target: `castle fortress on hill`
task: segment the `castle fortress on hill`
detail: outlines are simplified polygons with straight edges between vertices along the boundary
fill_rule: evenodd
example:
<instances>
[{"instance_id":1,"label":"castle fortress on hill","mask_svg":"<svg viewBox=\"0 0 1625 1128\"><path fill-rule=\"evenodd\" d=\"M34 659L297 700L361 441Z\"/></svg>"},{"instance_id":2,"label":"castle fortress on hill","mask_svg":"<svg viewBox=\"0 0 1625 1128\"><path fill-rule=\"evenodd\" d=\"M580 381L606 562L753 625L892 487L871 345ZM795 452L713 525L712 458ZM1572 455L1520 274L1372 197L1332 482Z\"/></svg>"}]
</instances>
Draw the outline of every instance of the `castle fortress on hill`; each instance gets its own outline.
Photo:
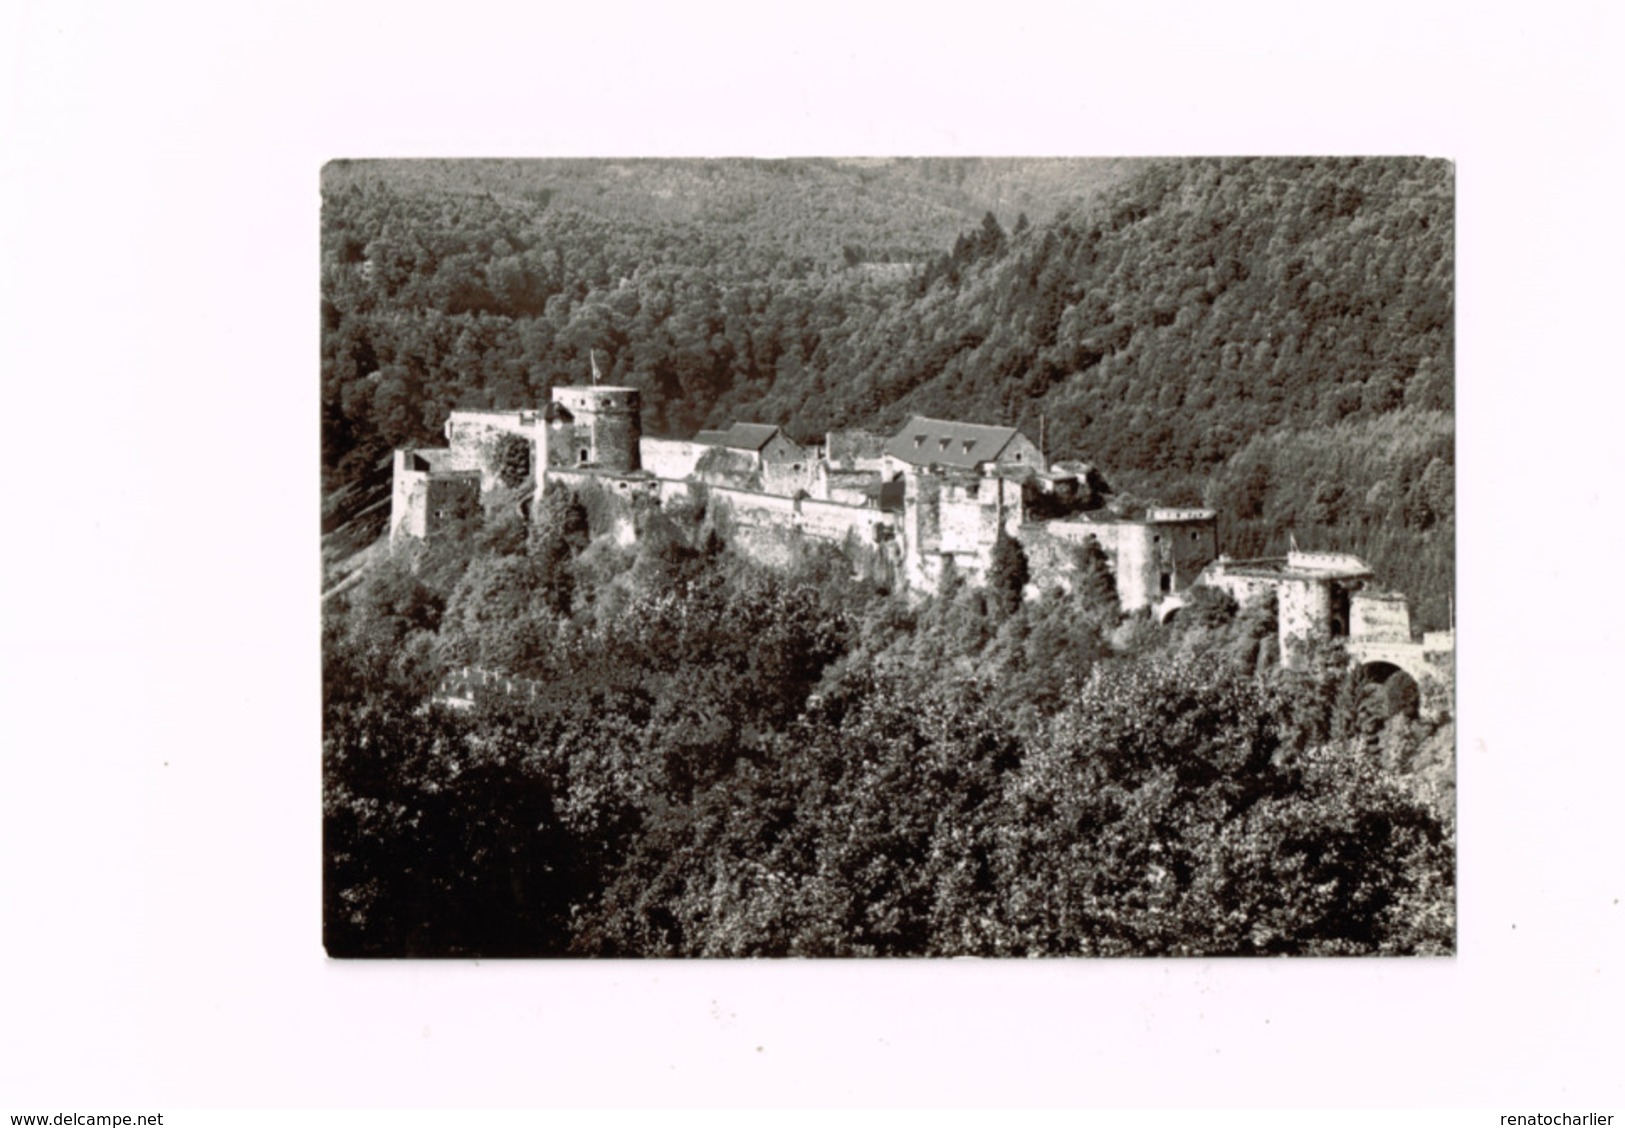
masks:
<instances>
[{"instance_id":1,"label":"castle fortress on hill","mask_svg":"<svg viewBox=\"0 0 1625 1128\"><path fill-rule=\"evenodd\" d=\"M432 540L453 534L482 512L482 498L500 485L502 451L517 437L529 445L537 498L552 483L607 496L621 540L635 539L637 505L702 500L727 517L737 548L767 562L784 558L795 538L812 537L883 562L913 591L935 591L947 570L984 585L1000 531L1021 543L1028 559L1032 590L1072 589L1086 543L1096 542L1110 562L1123 611L1148 611L1163 622L1178 614L1193 587L1220 587L1245 607L1274 594L1282 665L1303 667L1318 642L1343 638L1351 658L1382 679L1401 669L1418 683L1425 712L1442 713L1453 705L1454 632L1433 632L1415 639L1405 596L1371 588L1372 572L1359 558L1339 553L1290 552L1286 557L1240 561L1219 554L1216 510L1154 507L1126 514L1106 507L1094 468L1079 462L1047 463L1040 448L1016 428L913 417L890 438L863 431L830 432L822 446L803 446L775 426L742 422L683 441L643 437L640 392L631 386L556 386L545 409L505 411L455 410L444 427L448 447L395 451L390 537Z\"/></svg>"}]
</instances>

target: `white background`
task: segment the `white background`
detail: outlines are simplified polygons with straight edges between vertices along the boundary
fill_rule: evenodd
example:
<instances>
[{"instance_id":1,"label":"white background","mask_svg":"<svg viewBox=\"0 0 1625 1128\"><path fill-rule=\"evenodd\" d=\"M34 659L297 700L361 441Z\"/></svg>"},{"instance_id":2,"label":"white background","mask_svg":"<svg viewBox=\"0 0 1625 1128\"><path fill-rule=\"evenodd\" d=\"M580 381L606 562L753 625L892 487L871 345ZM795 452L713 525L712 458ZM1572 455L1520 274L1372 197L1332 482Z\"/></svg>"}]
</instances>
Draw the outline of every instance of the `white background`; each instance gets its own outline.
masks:
<instances>
[{"instance_id":1,"label":"white background","mask_svg":"<svg viewBox=\"0 0 1625 1128\"><path fill-rule=\"evenodd\" d=\"M1621 1105L1622 858L1618 548L1620 227L1619 20L1610 4L1078 4L705 6L481 4L12 4L2 16L4 259L0 259L5 501L0 529L0 1108L685 1104L1479 1105L1509 1111ZM903 963L892 964L328 963L319 945L317 172L329 157L452 155L1197 154L1424 154L1458 161L1461 950L1453 961Z\"/></svg>"}]
</instances>

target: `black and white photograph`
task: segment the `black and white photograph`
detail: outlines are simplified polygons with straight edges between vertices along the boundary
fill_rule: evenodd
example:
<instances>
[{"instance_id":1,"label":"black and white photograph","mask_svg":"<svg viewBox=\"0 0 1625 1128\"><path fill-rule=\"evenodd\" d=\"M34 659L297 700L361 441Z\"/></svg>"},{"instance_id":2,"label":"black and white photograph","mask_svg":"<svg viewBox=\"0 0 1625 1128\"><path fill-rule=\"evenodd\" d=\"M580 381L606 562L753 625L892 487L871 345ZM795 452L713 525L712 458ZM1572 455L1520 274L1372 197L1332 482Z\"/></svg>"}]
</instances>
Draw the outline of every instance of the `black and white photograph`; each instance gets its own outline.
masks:
<instances>
[{"instance_id":1,"label":"black and white photograph","mask_svg":"<svg viewBox=\"0 0 1625 1128\"><path fill-rule=\"evenodd\" d=\"M1 362L8 414L0 667L0 1123L79 1126L536 1125L859 1123L1386 1128L1619 1126L1625 900L1614 503L1622 162L1621 10L1603 5L1056 3L587 4L26 0L0 8Z\"/></svg>"},{"instance_id":2,"label":"black and white photograph","mask_svg":"<svg viewBox=\"0 0 1625 1128\"><path fill-rule=\"evenodd\" d=\"M1455 952L1454 166L1447 158L335 160L322 169L321 362L324 944L333 957L957 957L1446 956Z\"/></svg>"}]
</instances>

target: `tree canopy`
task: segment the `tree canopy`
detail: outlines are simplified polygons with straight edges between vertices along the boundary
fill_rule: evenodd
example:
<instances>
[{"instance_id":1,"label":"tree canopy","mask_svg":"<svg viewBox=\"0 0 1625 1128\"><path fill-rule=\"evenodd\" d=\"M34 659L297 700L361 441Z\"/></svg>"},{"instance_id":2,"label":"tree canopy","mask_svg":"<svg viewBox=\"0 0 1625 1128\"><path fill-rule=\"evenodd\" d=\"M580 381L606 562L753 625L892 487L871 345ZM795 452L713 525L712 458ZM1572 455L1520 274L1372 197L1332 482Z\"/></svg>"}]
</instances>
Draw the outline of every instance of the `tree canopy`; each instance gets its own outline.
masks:
<instances>
[{"instance_id":1,"label":"tree canopy","mask_svg":"<svg viewBox=\"0 0 1625 1128\"><path fill-rule=\"evenodd\" d=\"M1278 670L1259 647L1274 619L1218 607L1166 627L1105 612L1102 592L1043 593L1024 602L956 585L922 602L874 587L833 550L803 545L788 565L767 571L721 543L711 518L650 512L639 519L657 532L627 549L605 535L574 549L557 527L520 545L421 546L401 551L328 604L325 628L324 784L327 947L336 955L880 956L907 955L1334 954L1449 951L1453 943L1453 818L1435 732L1394 694L1364 686L1330 665L1301 675ZM522 693L487 692L466 712L435 701L434 686L464 665L489 665L521 681ZM561 490L543 507L565 517L581 503Z\"/></svg>"},{"instance_id":2,"label":"tree canopy","mask_svg":"<svg viewBox=\"0 0 1625 1128\"><path fill-rule=\"evenodd\" d=\"M323 184L323 459L333 485L359 476L391 447L435 440L450 408L536 406L552 385L580 381L595 349L609 379L642 390L646 434L683 436L744 417L782 425L804 439L847 426L891 430L912 413L1045 429L1051 456L1087 459L1133 495L1177 505L1212 495L1237 503L1248 551L1283 548L1289 533L1326 544L1357 539L1381 570L1411 560L1424 620L1436 625L1453 579L1453 171L1446 161L1342 158L1151 161L1099 166L1076 162L364 162L331 166ZM988 200L1028 198L1048 208L1025 226L988 210ZM1274 460L1310 458L1312 477ZM1431 444L1419 465L1400 450Z\"/></svg>"}]
</instances>

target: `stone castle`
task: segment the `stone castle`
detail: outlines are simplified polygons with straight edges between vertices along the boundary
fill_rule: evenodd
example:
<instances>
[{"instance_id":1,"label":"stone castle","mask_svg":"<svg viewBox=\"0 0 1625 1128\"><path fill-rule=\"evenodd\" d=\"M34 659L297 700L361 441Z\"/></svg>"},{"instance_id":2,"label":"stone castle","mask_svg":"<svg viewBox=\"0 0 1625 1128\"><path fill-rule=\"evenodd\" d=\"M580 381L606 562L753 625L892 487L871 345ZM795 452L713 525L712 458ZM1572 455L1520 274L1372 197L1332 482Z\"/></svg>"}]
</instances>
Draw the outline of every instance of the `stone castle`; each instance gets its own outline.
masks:
<instances>
[{"instance_id":1,"label":"stone castle","mask_svg":"<svg viewBox=\"0 0 1625 1128\"><path fill-rule=\"evenodd\" d=\"M543 410L453 411L445 426L447 447L395 451L390 540L433 540L459 533L482 514L482 501L501 484L502 458L517 437L529 452L536 498L553 483L618 499L615 535L628 542L636 537L635 505L701 501L726 518L738 548L766 562L782 560L798 537L834 544L882 566L912 591L936 591L946 574L984 585L1000 534L1020 542L1029 561L1030 592L1072 588L1086 544L1097 543L1112 568L1120 608L1166 621L1177 615L1197 586L1222 589L1244 607L1274 597L1282 665L1301 669L1322 642L1341 638L1352 657L1382 678L1400 669L1416 680L1432 713L1448 711L1440 697L1453 683L1453 632L1435 632L1414 640L1405 596L1373 589L1371 569L1350 554L1290 552L1286 557L1239 561L1219 554L1216 510L1200 508L1113 509L1093 468L1081 462L1048 462L1038 446L1016 428L913 417L892 437L861 431L830 432L822 444L799 444L777 426L744 422L679 441L642 436L640 392L631 386L556 386Z\"/></svg>"}]
</instances>

